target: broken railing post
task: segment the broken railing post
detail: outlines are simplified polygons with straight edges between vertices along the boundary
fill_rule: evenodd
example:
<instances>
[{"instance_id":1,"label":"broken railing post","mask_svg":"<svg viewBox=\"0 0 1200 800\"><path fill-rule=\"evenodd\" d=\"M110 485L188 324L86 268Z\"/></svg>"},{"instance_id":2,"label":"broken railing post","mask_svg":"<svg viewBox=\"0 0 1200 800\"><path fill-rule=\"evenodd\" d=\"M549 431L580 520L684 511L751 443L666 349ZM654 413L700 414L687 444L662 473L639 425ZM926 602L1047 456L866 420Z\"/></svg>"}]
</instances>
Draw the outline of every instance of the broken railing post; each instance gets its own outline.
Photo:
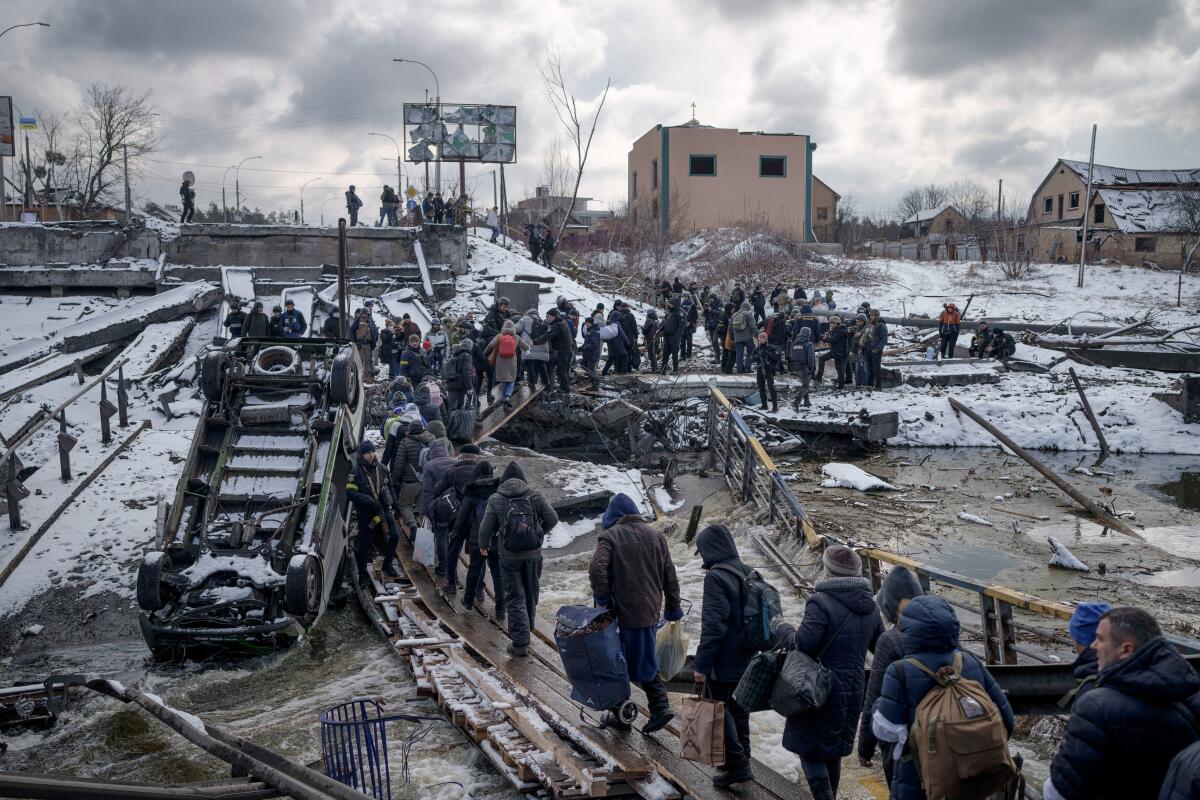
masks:
<instances>
[{"instance_id":1,"label":"broken railing post","mask_svg":"<svg viewBox=\"0 0 1200 800\"><path fill-rule=\"evenodd\" d=\"M101 380L101 398L99 404L102 443L106 445L111 443L111 426L109 420L116 412L116 408L107 398L107 387L105 382Z\"/></svg>"},{"instance_id":2,"label":"broken railing post","mask_svg":"<svg viewBox=\"0 0 1200 800\"><path fill-rule=\"evenodd\" d=\"M65 482L71 481L71 467L69 454L76 444L78 440L68 432L64 409L60 416L60 429L57 435L57 441L59 449L61 479Z\"/></svg>"},{"instance_id":3,"label":"broken railing post","mask_svg":"<svg viewBox=\"0 0 1200 800\"><path fill-rule=\"evenodd\" d=\"M708 450L707 455L707 470L711 472L715 467L717 442L719 434L717 404L714 396L710 393L707 412Z\"/></svg>"},{"instance_id":4,"label":"broken railing post","mask_svg":"<svg viewBox=\"0 0 1200 800\"><path fill-rule=\"evenodd\" d=\"M742 496L743 503L753 499L752 489L753 483L755 462L754 458L754 454L748 439L746 439L743 455Z\"/></svg>"},{"instance_id":5,"label":"broken railing post","mask_svg":"<svg viewBox=\"0 0 1200 800\"><path fill-rule=\"evenodd\" d=\"M73 364L74 373L79 384L82 385L86 381L82 360L76 359Z\"/></svg>"},{"instance_id":6,"label":"broken railing post","mask_svg":"<svg viewBox=\"0 0 1200 800\"><path fill-rule=\"evenodd\" d=\"M1109 513L1094 501L1088 498L1072 485L1043 464L1027 451L1018 445L1010 438L975 412L953 398L949 398L949 402L954 410L966 415L982 427L993 436L1079 504L1090 514L1104 525L1136 539L1144 541L1143 537L1126 524Z\"/></svg>"},{"instance_id":7,"label":"broken railing post","mask_svg":"<svg viewBox=\"0 0 1200 800\"><path fill-rule=\"evenodd\" d=\"M696 536L697 530L703 511L703 505L697 505L692 508L687 529L685 535L685 543L691 543Z\"/></svg>"},{"instance_id":8,"label":"broken railing post","mask_svg":"<svg viewBox=\"0 0 1200 800\"><path fill-rule=\"evenodd\" d=\"M1109 448L1102 429L1085 394L1082 386L1073 367L1069 367L1068 371L1080 398L1084 412L1092 427L1097 437L1101 449L1101 453L1105 455L1109 454Z\"/></svg>"},{"instance_id":9,"label":"broken railing post","mask_svg":"<svg viewBox=\"0 0 1200 800\"><path fill-rule=\"evenodd\" d=\"M979 611L981 622L985 660L988 665L1001 663L1001 639L994 599L981 592L978 597L979 601Z\"/></svg>"},{"instance_id":10,"label":"broken railing post","mask_svg":"<svg viewBox=\"0 0 1200 800\"><path fill-rule=\"evenodd\" d=\"M10 529L19 531L22 527L19 504L25 493L18 476L18 461L14 450L10 450L7 462L7 473L5 487Z\"/></svg>"},{"instance_id":11,"label":"broken railing post","mask_svg":"<svg viewBox=\"0 0 1200 800\"><path fill-rule=\"evenodd\" d=\"M123 366L118 368L117 392L118 422L119 427L123 428L128 427L129 423L128 416L128 393L126 384L123 374Z\"/></svg>"}]
</instances>

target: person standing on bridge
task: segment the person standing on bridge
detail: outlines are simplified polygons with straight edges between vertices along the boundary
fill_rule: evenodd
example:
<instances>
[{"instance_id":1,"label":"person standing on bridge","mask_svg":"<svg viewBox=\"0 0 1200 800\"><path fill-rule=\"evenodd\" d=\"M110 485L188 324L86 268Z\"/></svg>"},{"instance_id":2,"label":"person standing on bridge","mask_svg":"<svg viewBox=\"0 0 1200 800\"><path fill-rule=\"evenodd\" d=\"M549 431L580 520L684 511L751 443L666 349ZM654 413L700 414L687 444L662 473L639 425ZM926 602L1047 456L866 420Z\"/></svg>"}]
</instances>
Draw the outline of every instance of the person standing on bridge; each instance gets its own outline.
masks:
<instances>
[{"instance_id":1,"label":"person standing on bridge","mask_svg":"<svg viewBox=\"0 0 1200 800\"><path fill-rule=\"evenodd\" d=\"M499 481L494 475L492 466L489 462L480 460L475 465L473 481L466 488L462 504L459 509L454 529L455 540L465 540L469 559L463 601L465 609L475 609L478 613L483 614L485 568L491 573L495 607L495 619L502 627L506 621L505 591L500 569L499 553L493 550L485 553L480 549L479 530L489 499L498 489Z\"/></svg>"},{"instance_id":2,"label":"person standing on bridge","mask_svg":"<svg viewBox=\"0 0 1200 800\"><path fill-rule=\"evenodd\" d=\"M243 337L251 338L269 338L271 334L271 323L269 317L264 313L262 302L256 301L253 305L251 312L246 318L242 330Z\"/></svg>"},{"instance_id":3,"label":"person standing on bridge","mask_svg":"<svg viewBox=\"0 0 1200 800\"><path fill-rule=\"evenodd\" d=\"M520 658L527 657L532 628L536 627L536 616L543 563L542 546L545 535L559 523L557 513L541 494L530 487L520 466L513 460L503 472L498 489L488 500L479 529L480 554L486 559L492 552L499 552L501 574L505 589L505 605L508 617L509 655Z\"/></svg>"},{"instance_id":4,"label":"person standing on bridge","mask_svg":"<svg viewBox=\"0 0 1200 800\"><path fill-rule=\"evenodd\" d=\"M661 612L667 621L683 619L679 583L666 539L645 522L631 498L624 494L617 494L610 501L602 520L603 527L589 566L590 584L596 607L613 609L619 627L621 643L631 682L638 683L647 696L650 717L641 732L649 734L664 728L673 717L665 684L659 676L655 637ZM607 716L606 724L615 728L628 730L611 711Z\"/></svg>"},{"instance_id":5,"label":"person standing on bridge","mask_svg":"<svg viewBox=\"0 0 1200 800\"><path fill-rule=\"evenodd\" d=\"M195 208L194 205L196 194L191 181L184 180L179 191L181 198L182 210L180 223L184 224L192 222Z\"/></svg>"},{"instance_id":6,"label":"person standing on bridge","mask_svg":"<svg viewBox=\"0 0 1200 800\"><path fill-rule=\"evenodd\" d=\"M356 186L350 185L345 193L346 208L350 218L349 225L354 228L358 223L358 212L363 206L363 202L360 197L356 194Z\"/></svg>"},{"instance_id":7,"label":"person standing on bridge","mask_svg":"<svg viewBox=\"0 0 1200 800\"><path fill-rule=\"evenodd\" d=\"M247 314L242 309L240 301L234 300L231 304L231 310L223 322L224 326L229 330L230 335L230 339L240 338L247 318Z\"/></svg>"},{"instance_id":8,"label":"person standing on bridge","mask_svg":"<svg viewBox=\"0 0 1200 800\"><path fill-rule=\"evenodd\" d=\"M1059 707L1068 708L1088 691L1095 687L1098 670L1097 651L1092 647L1100 619L1111 610L1110 604L1102 602L1087 602L1076 605L1069 623L1069 631L1077 656L1072 665L1072 672L1077 685L1059 701Z\"/></svg>"},{"instance_id":9,"label":"person standing on bridge","mask_svg":"<svg viewBox=\"0 0 1200 800\"><path fill-rule=\"evenodd\" d=\"M393 577L398 575L394 562L400 535L395 518L393 497L389 489L390 479L387 471L376 457L375 443L365 438L358 447L358 454L346 485L346 493L355 510L358 523L355 556L359 580L367 586L367 566L374 548L375 530L382 529L387 531L386 544L382 552L384 574Z\"/></svg>"},{"instance_id":10,"label":"person standing on bridge","mask_svg":"<svg viewBox=\"0 0 1200 800\"><path fill-rule=\"evenodd\" d=\"M285 303L285 309L282 316L282 330L284 338L293 339L300 338L307 330L307 322L302 312L296 309L294 301L289 298Z\"/></svg>"},{"instance_id":11,"label":"person standing on bridge","mask_svg":"<svg viewBox=\"0 0 1200 800\"><path fill-rule=\"evenodd\" d=\"M519 351L529 347L528 343L517 334L516 327L512 320L505 320L502 325L500 333L493 338L484 350L495 370L495 381L500 384L504 410L512 410L511 398L518 375L517 358Z\"/></svg>"}]
</instances>

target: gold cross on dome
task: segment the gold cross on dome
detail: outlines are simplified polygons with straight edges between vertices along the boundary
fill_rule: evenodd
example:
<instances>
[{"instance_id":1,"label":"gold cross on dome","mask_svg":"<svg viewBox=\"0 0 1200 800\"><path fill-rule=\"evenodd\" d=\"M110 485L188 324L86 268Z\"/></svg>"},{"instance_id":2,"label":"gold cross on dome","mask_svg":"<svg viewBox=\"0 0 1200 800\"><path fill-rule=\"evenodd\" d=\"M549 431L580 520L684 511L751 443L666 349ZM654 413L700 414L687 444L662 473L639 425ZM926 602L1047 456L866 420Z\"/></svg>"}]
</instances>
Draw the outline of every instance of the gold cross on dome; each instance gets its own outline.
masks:
<instances>
[{"instance_id":1,"label":"gold cross on dome","mask_svg":"<svg viewBox=\"0 0 1200 800\"><path fill-rule=\"evenodd\" d=\"M692 113L692 117L695 118L696 116L696 104L693 102L691 105Z\"/></svg>"}]
</instances>

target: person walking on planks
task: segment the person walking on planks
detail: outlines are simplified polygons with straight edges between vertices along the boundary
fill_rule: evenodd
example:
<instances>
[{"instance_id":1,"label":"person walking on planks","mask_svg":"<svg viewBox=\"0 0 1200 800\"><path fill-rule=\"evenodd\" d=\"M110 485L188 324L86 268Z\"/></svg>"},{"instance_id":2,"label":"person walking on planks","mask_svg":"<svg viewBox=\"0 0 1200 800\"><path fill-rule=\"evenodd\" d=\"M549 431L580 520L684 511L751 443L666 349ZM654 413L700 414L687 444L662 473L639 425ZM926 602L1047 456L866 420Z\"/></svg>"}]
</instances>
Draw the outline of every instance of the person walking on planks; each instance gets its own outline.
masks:
<instances>
[{"instance_id":1,"label":"person walking on planks","mask_svg":"<svg viewBox=\"0 0 1200 800\"><path fill-rule=\"evenodd\" d=\"M505 589L505 605L508 617L509 655L521 658L527 657L532 629L535 625L543 561L541 552L544 536L558 524L558 515L540 493L530 487L520 466L514 461L503 472L498 490L488 500L479 528L480 553L486 560L492 552L499 552L501 574Z\"/></svg>"},{"instance_id":2,"label":"person walking on planks","mask_svg":"<svg viewBox=\"0 0 1200 800\"><path fill-rule=\"evenodd\" d=\"M639 684L647 696L650 718L641 731L648 734L663 729L673 717L665 684L659 677L655 638L661 609L667 622L682 619L679 583L666 539L645 522L631 498L624 494L617 494L612 498L602 520L603 528L589 566L590 583L596 607L613 609L619 626L621 642L631 681ZM613 713L608 713L606 724L618 729L628 730Z\"/></svg>"},{"instance_id":3,"label":"person walking on planks","mask_svg":"<svg viewBox=\"0 0 1200 800\"><path fill-rule=\"evenodd\" d=\"M365 439L358 446L358 454L346 485L346 493L355 510L358 526L355 552L359 581L367 585L367 565L375 545L376 530L386 530L386 544L382 549L384 575L398 576L394 561L400 534L395 518L393 497L389 489L390 478L387 471L376 457L376 448L372 441Z\"/></svg>"}]
</instances>

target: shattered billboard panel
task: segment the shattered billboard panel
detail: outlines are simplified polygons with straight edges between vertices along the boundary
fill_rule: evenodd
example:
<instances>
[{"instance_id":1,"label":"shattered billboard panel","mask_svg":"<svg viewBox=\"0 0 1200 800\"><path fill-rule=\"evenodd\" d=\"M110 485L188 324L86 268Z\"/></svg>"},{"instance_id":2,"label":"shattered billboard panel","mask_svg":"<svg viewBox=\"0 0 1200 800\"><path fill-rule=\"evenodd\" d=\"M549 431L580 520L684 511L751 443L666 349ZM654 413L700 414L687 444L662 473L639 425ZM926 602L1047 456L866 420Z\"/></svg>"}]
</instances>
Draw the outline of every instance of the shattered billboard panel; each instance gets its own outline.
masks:
<instances>
[{"instance_id":1,"label":"shattered billboard panel","mask_svg":"<svg viewBox=\"0 0 1200 800\"><path fill-rule=\"evenodd\" d=\"M441 103L406 103L403 107L403 118L409 162L454 161L462 160L489 163L514 163L516 159L516 106Z\"/></svg>"}]
</instances>

